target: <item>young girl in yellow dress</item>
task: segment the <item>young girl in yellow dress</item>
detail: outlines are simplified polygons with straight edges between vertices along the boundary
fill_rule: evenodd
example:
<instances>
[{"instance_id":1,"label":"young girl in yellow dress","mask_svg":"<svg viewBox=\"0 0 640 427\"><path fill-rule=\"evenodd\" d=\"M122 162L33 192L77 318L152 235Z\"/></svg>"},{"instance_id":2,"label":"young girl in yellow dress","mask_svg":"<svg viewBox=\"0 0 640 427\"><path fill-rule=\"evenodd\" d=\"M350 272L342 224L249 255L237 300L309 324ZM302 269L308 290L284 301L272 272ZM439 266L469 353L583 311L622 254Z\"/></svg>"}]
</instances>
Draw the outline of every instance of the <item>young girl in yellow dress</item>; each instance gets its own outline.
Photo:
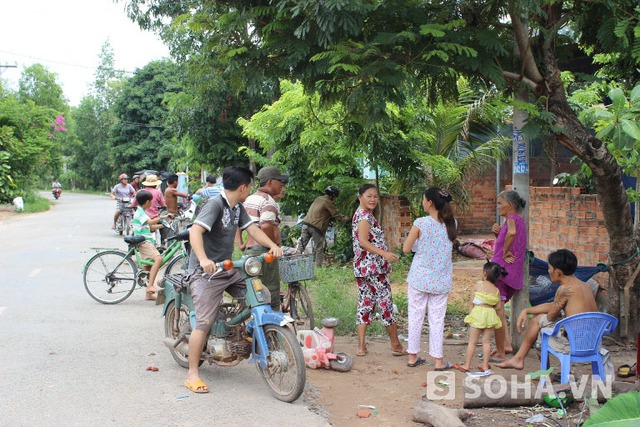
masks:
<instances>
[{"instance_id":1,"label":"young girl in yellow dress","mask_svg":"<svg viewBox=\"0 0 640 427\"><path fill-rule=\"evenodd\" d=\"M507 274L506 270L498 264L493 262L487 262L483 267L483 282L479 283L475 285L473 298L470 302L470 314L463 320L470 326L469 339L466 355L466 359L464 365L456 365L456 368L463 372L469 372L471 363L478 339L482 333L483 357L482 363L478 365L478 369L486 375L490 374L490 368L489 361L491 350L491 340L494 330L501 327L502 323L496 311L496 307L501 303L499 289L494 285L498 278Z\"/></svg>"}]
</instances>

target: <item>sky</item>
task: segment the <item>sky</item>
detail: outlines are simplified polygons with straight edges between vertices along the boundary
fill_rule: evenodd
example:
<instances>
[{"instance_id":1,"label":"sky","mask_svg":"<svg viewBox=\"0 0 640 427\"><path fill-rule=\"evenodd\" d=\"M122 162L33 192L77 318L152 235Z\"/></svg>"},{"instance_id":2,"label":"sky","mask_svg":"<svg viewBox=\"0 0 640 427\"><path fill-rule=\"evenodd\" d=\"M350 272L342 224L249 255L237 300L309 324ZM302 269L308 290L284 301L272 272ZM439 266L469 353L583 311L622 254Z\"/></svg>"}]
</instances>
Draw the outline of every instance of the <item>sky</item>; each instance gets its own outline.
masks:
<instances>
[{"instance_id":1,"label":"sky","mask_svg":"<svg viewBox=\"0 0 640 427\"><path fill-rule=\"evenodd\" d=\"M123 0L116 3L112 0L2 0L0 8L0 76L12 89L17 89L17 82L23 69L35 63L40 63L50 71L55 73L71 106L77 106L83 96L89 94L89 86L95 79L95 71L100 62L99 55L103 44L109 39L113 51L116 68L132 72L153 60L169 57L168 50L155 34L142 30L125 15ZM7 65L17 65L17 68L3 67Z\"/></svg>"}]
</instances>

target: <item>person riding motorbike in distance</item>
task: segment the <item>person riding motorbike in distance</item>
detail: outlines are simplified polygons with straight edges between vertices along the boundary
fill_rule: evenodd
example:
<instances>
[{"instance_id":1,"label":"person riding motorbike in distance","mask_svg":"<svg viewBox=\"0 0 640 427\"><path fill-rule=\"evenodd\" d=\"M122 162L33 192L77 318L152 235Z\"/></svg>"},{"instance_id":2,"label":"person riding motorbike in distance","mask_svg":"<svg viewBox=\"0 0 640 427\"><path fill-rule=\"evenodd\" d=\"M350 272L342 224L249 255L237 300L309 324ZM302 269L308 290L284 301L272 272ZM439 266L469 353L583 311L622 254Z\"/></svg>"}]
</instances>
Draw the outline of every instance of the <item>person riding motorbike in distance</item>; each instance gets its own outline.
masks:
<instances>
[{"instance_id":1,"label":"person riding motorbike in distance","mask_svg":"<svg viewBox=\"0 0 640 427\"><path fill-rule=\"evenodd\" d=\"M195 308L195 327L190 336L188 353L189 369L184 385L195 393L208 393L208 385L199 376L200 357L210 328L217 316L224 291L235 297L243 296L246 291L245 283L237 269L217 271L216 263L232 258L234 247L234 239L238 228L245 231L261 245L268 247L270 252L277 258L282 256L282 249L268 237L248 215L242 204L250 194L254 175L252 171L244 167L226 167L223 173L223 189L222 193L210 199L205 203L190 229L189 238L192 249L188 265L191 278L189 285ZM270 303L270 295L265 287L266 299Z\"/></svg>"},{"instance_id":2,"label":"person riding motorbike in distance","mask_svg":"<svg viewBox=\"0 0 640 427\"><path fill-rule=\"evenodd\" d=\"M120 215L123 211L126 203L121 202L123 198L133 198L135 195L135 190L128 182L128 178L127 174L123 173L119 175L119 184L116 184L111 191L110 195L112 199L116 199L117 201L116 210L113 221L112 229L116 229L116 224L118 220Z\"/></svg>"},{"instance_id":3,"label":"person riding motorbike in distance","mask_svg":"<svg viewBox=\"0 0 640 427\"><path fill-rule=\"evenodd\" d=\"M52 187L52 193L55 197L57 192L57 198L61 193L62 186L61 184L56 177L53 178Z\"/></svg>"},{"instance_id":4,"label":"person riding motorbike in distance","mask_svg":"<svg viewBox=\"0 0 640 427\"><path fill-rule=\"evenodd\" d=\"M303 221L303 226L301 231L301 235L296 248L299 253L303 253L310 239L314 238L314 245L315 263L317 267L321 267L324 259L325 234L332 220L348 221L350 217L341 215L337 210L335 202L339 194L339 188L332 185L325 188L325 195L317 197L311 205Z\"/></svg>"}]
</instances>

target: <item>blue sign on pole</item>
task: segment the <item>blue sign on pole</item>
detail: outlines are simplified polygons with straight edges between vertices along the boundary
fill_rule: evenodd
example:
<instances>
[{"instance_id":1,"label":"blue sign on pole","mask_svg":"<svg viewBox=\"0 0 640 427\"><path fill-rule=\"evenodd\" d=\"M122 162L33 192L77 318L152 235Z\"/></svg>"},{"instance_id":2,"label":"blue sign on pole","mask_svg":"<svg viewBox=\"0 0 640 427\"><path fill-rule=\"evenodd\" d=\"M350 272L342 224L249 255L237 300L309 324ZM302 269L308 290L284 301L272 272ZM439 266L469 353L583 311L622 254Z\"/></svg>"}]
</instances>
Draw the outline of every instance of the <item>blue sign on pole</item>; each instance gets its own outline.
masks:
<instances>
[{"instance_id":1,"label":"blue sign on pole","mask_svg":"<svg viewBox=\"0 0 640 427\"><path fill-rule=\"evenodd\" d=\"M514 128L513 133L513 153L514 157L513 168L513 174L529 174L529 165L527 157L527 149L526 142L523 137L520 130Z\"/></svg>"}]
</instances>

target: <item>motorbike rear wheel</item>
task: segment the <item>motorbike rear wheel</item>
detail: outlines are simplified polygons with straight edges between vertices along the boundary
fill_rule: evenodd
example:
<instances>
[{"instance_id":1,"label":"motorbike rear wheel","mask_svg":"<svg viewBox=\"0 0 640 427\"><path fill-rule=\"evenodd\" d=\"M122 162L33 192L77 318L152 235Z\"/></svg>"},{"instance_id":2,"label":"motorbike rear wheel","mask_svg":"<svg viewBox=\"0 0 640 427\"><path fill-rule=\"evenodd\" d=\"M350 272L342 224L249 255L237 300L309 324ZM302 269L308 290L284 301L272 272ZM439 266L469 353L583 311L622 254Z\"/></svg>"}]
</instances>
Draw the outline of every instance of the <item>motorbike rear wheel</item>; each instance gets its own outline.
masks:
<instances>
[{"instance_id":1,"label":"motorbike rear wheel","mask_svg":"<svg viewBox=\"0 0 640 427\"><path fill-rule=\"evenodd\" d=\"M256 363L257 367L266 383L270 387L272 395L279 400L286 402L292 402L298 399L303 392L306 380L306 369L303 354L299 343L289 328L276 325L265 325L264 331L269 353L267 357L267 366L263 369ZM259 353L264 350L258 349Z\"/></svg>"},{"instance_id":2,"label":"motorbike rear wheel","mask_svg":"<svg viewBox=\"0 0 640 427\"><path fill-rule=\"evenodd\" d=\"M304 330L314 330L314 317L311 299L307 290L300 282L290 284L290 314L294 321L296 331L301 329Z\"/></svg>"},{"instance_id":3,"label":"motorbike rear wheel","mask_svg":"<svg viewBox=\"0 0 640 427\"><path fill-rule=\"evenodd\" d=\"M190 315L190 310L186 304L181 304L180 311L180 316L179 331L174 330L175 319L178 312L174 300L168 304L164 322L165 333L165 337L175 340L191 330L189 315ZM185 368L189 367L188 353L181 352L177 349L170 349L169 350L173 358L181 367ZM199 366L203 364L203 360L199 360Z\"/></svg>"},{"instance_id":4,"label":"motorbike rear wheel","mask_svg":"<svg viewBox=\"0 0 640 427\"><path fill-rule=\"evenodd\" d=\"M136 285L136 277L137 267L134 262L121 251L112 250L98 253L91 258L85 265L83 272L83 279L85 288L91 297L97 301L104 304L116 304L121 302L128 298L134 290Z\"/></svg>"}]
</instances>

